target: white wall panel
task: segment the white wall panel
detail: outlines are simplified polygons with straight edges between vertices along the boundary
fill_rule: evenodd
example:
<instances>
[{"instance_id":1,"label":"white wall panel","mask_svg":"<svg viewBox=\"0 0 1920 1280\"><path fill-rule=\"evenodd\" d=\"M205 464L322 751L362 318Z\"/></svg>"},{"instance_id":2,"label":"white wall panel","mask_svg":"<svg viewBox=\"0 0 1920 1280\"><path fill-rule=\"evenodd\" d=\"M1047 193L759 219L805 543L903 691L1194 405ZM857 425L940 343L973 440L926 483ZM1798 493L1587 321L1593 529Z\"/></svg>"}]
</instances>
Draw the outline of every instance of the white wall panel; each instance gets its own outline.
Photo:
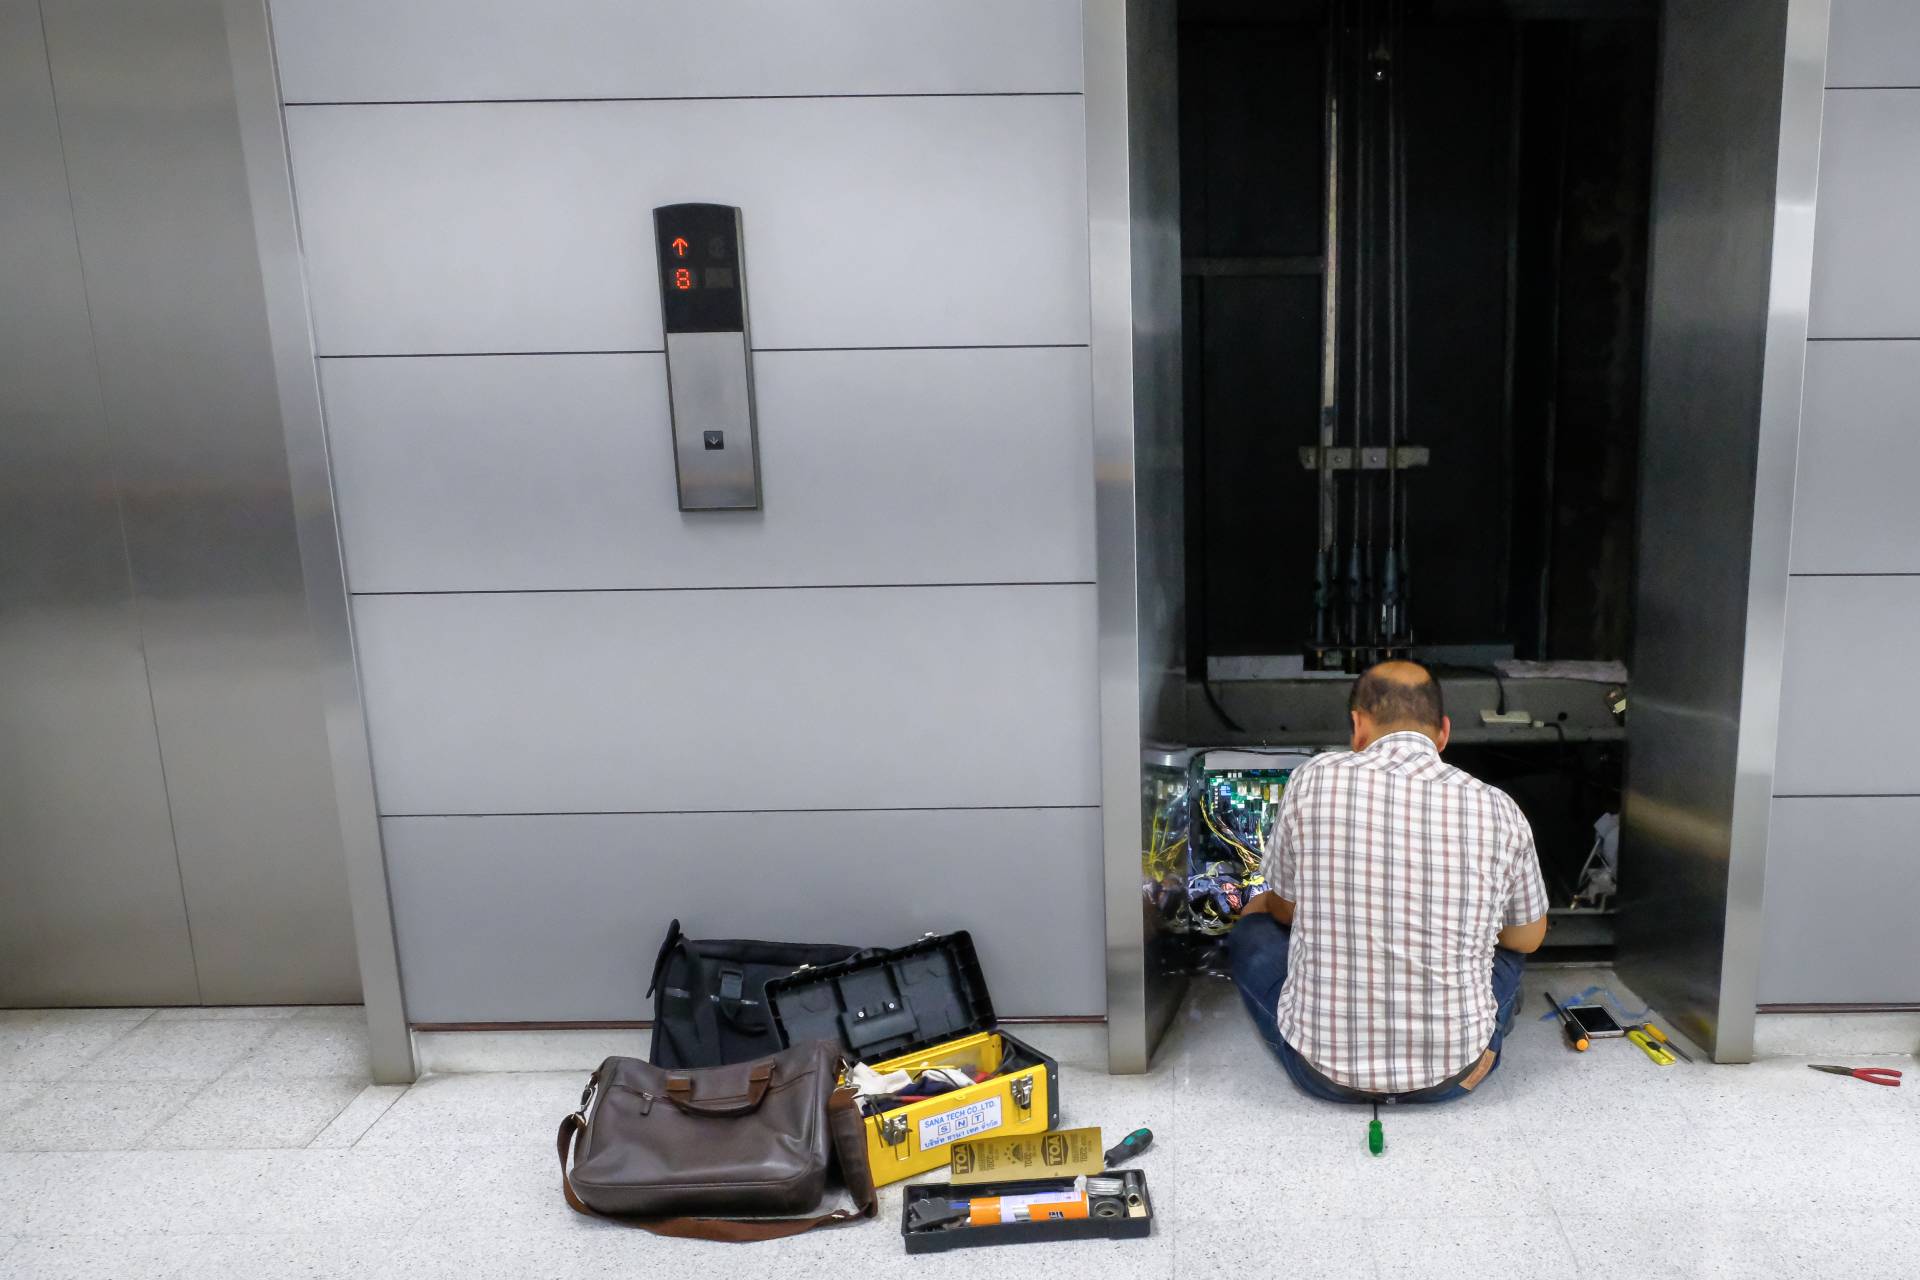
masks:
<instances>
[{"instance_id":1,"label":"white wall panel","mask_svg":"<svg viewBox=\"0 0 1920 1280\"><path fill-rule=\"evenodd\" d=\"M1792 568L1795 573L1881 573L1920 572L1920 504L1915 501L1913 477L1920 474L1920 341L1870 341L1809 343L1794 512Z\"/></svg>"},{"instance_id":2,"label":"white wall panel","mask_svg":"<svg viewBox=\"0 0 1920 1280\"><path fill-rule=\"evenodd\" d=\"M666 203L703 199L742 206L752 334L757 347L1077 344L1088 340L1088 276L1082 103L1077 96L289 107L288 126L319 352L329 354L653 350L661 347L658 288L651 248L651 209Z\"/></svg>"},{"instance_id":3,"label":"white wall panel","mask_svg":"<svg viewBox=\"0 0 1920 1280\"><path fill-rule=\"evenodd\" d=\"M1920 211L1920 90L1829 92L1826 98L1822 143L1810 333L1815 337L1920 338Z\"/></svg>"},{"instance_id":4,"label":"white wall panel","mask_svg":"<svg viewBox=\"0 0 1920 1280\"><path fill-rule=\"evenodd\" d=\"M760 512L681 513L677 508L662 356L648 354L328 360L321 363L351 586L362 592L1060 581L1093 580L1090 385L1084 348L764 352L755 361L765 506Z\"/></svg>"},{"instance_id":5,"label":"white wall panel","mask_svg":"<svg viewBox=\"0 0 1920 1280\"><path fill-rule=\"evenodd\" d=\"M1775 799L1769 836L1763 961L1758 998L1765 1003L1910 1003L1920 999L1920 931L1914 928L1913 886L1920 873L1920 851L1913 836L1920 827L1920 797L1821 798Z\"/></svg>"},{"instance_id":6,"label":"white wall panel","mask_svg":"<svg viewBox=\"0 0 1920 1280\"><path fill-rule=\"evenodd\" d=\"M1829 86L1883 87L1920 85L1920 5L1913 0L1832 0L1827 82Z\"/></svg>"},{"instance_id":7,"label":"white wall panel","mask_svg":"<svg viewBox=\"0 0 1920 1280\"><path fill-rule=\"evenodd\" d=\"M471 0L272 0L283 92L288 101L407 101L508 98L666 97L1078 91L1083 83L1079 0L564 0L504 0L477 9Z\"/></svg>"},{"instance_id":8,"label":"white wall panel","mask_svg":"<svg viewBox=\"0 0 1920 1280\"><path fill-rule=\"evenodd\" d=\"M1093 587L1049 586L584 593L357 597L355 605L358 645L380 801L387 815L699 810L1082 805L1098 803Z\"/></svg>"},{"instance_id":9,"label":"white wall panel","mask_svg":"<svg viewBox=\"0 0 1920 1280\"><path fill-rule=\"evenodd\" d=\"M887 812L677 814L388 819L383 823L410 1016L416 1022L650 1019L644 991L660 940L675 916L693 936L742 936L900 947L928 932L972 931L999 1014L1008 1015L1094 1015L1103 1009L1098 809Z\"/></svg>"},{"instance_id":10,"label":"white wall panel","mask_svg":"<svg viewBox=\"0 0 1920 1280\"><path fill-rule=\"evenodd\" d=\"M1790 580L1779 740L1774 789L1776 795L1920 795L1920 757L1911 749L1907 710L1920 699L1920 671L1908 656L1920 650L1920 577L1801 577Z\"/></svg>"}]
</instances>

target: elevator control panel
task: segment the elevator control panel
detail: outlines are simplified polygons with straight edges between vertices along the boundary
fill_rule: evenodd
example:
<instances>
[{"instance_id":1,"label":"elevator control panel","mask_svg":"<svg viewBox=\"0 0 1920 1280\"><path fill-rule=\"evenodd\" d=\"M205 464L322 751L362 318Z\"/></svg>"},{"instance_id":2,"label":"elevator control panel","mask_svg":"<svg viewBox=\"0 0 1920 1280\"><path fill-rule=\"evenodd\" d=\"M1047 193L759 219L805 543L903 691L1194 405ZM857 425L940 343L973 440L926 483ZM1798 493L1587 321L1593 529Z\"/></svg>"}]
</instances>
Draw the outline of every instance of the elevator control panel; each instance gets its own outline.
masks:
<instances>
[{"instance_id":1,"label":"elevator control panel","mask_svg":"<svg viewBox=\"0 0 1920 1280\"><path fill-rule=\"evenodd\" d=\"M761 497L740 209L727 205L691 203L658 207L654 214L676 475L681 511L760 508Z\"/></svg>"}]
</instances>

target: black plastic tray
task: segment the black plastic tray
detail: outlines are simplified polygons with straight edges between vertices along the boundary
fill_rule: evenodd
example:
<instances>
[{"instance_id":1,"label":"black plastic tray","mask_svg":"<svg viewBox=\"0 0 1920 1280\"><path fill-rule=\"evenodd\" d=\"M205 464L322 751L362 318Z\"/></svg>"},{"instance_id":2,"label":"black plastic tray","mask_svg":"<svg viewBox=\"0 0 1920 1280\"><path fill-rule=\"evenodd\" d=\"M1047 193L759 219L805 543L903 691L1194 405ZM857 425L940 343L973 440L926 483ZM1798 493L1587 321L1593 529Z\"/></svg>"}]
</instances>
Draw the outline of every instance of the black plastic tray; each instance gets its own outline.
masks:
<instances>
[{"instance_id":1,"label":"black plastic tray","mask_svg":"<svg viewBox=\"0 0 1920 1280\"><path fill-rule=\"evenodd\" d=\"M976 1227L961 1227L913 1232L908 1227L911 1206L921 1199L955 1200L998 1195L1017 1195L1061 1185L1059 1178L967 1185L956 1190L950 1182L911 1183L903 1188L901 1230L907 1254L937 1253L957 1249L1013 1244L1077 1240L1146 1238L1151 1234L1154 1221L1153 1203L1144 1172L1137 1170L1113 1170L1098 1176L1132 1176L1138 1179L1146 1216L1102 1219L1047 1220Z\"/></svg>"},{"instance_id":2,"label":"black plastic tray","mask_svg":"<svg viewBox=\"0 0 1920 1280\"><path fill-rule=\"evenodd\" d=\"M803 970L766 983L767 1000L780 1040L788 1046L814 1040L836 1041L860 1061L875 1062L933 1050L955 1039L994 1030L997 1022L971 935L963 930L893 950L863 952L845 961Z\"/></svg>"}]
</instances>

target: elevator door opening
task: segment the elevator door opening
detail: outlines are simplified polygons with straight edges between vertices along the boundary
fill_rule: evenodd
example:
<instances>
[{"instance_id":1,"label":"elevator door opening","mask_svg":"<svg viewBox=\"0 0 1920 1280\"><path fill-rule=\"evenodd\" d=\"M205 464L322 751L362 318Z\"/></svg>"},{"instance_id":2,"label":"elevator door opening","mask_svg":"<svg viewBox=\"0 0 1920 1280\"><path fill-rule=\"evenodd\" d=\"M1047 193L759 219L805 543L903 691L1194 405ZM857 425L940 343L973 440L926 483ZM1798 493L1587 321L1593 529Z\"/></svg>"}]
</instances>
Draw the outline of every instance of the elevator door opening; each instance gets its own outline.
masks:
<instances>
[{"instance_id":1,"label":"elevator door opening","mask_svg":"<svg viewBox=\"0 0 1920 1280\"><path fill-rule=\"evenodd\" d=\"M1620 811L1624 783L1657 41L1653 5L1555 0L1182 0L1179 11L1187 705L1187 744L1308 748L1345 745L1345 692L1352 673L1381 657L1410 653L1440 675L1456 730L1448 759L1511 792L1532 820L1555 909L1550 946L1600 959L1612 944L1615 877L1595 876L1596 823Z\"/></svg>"}]
</instances>

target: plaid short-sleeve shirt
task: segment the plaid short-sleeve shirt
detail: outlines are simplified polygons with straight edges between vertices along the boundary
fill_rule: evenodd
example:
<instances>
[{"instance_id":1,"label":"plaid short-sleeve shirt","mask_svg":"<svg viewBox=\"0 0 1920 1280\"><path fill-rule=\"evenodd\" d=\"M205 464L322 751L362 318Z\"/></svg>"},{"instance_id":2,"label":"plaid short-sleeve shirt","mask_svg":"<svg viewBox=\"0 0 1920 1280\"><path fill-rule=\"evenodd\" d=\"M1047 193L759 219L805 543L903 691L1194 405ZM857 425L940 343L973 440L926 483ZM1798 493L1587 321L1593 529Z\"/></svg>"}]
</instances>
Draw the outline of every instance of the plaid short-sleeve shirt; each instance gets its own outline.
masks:
<instances>
[{"instance_id":1,"label":"plaid short-sleeve shirt","mask_svg":"<svg viewBox=\"0 0 1920 1280\"><path fill-rule=\"evenodd\" d=\"M1497 1017L1491 990L1492 956L1501 927L1530 923L1546 913L1547 901L1530 825L1507 794L1443 763L1433 742L1420 733L1400 732L1383 737L1361 752L1324 753L1295 771L1289 781L1264 856L1267 887L1296 904L1288 972L1277 1006L1277 1026L1289 1044L1326 1076L1345 1087L1371 1092L1407 1092L1436 1084L1465 1069L1485 1050Z\"/></svg>"}]
</instances>

